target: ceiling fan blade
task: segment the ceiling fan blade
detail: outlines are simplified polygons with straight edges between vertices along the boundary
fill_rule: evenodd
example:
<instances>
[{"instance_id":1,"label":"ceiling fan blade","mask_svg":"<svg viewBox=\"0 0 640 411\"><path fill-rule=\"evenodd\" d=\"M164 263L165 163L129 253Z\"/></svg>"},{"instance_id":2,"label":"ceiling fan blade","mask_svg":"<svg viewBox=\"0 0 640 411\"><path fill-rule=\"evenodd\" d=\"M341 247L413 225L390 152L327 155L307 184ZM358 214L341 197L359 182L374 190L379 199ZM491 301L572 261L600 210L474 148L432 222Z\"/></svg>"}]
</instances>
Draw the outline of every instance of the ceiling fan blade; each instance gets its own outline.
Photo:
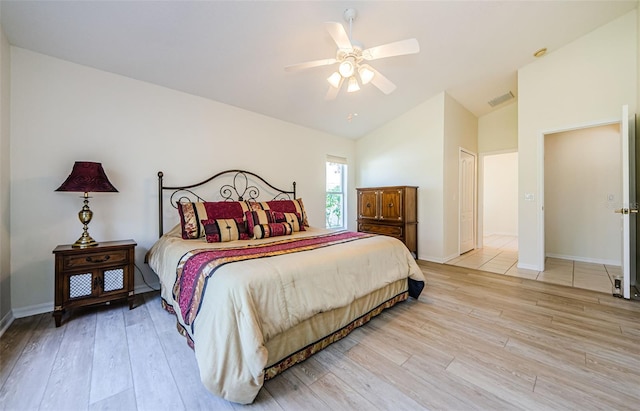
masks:
<instances>
[{"instance_id":1,"label":"ceiling fan blade","mask_svg":"<svg viewBox=\"0 0 640 411\"><path fill-rule=\"evenodd\" d=\"M334 87L330 85L328 90L325 96L325 100L332 100L336 98L338 93L342 86L344 79L341 79L338 87Z\"/></svg>"},{"instance_id":2,"label":"ceiling fan blade","mask_svg":"<svg viewBox=\"0 0 640 411\"><path fill-rule=\"evenodd\" d=\"M351 50L353 47L349 38L342 24L335 22L325 22L326 29L333 39L337 45L339 49L344 49Z\"/></svg>"},{"instance_id":3,"label":"ceiling fan blade","mask_svg":"<svg viewBox=\"0 0 640 411\"><path fill-rule=\"evenodd\" d=\"M365 60L372 60L394 56L412 54L418 53L420 50L418 41L414 38L412 38L382 45L363 50L362 55Z\"/></svg>"},{"instance_id":4,"label":"ceiling fan blade","mask_svg":"<svg viewBox=\"0 0 640 411\"><path fill-rule=\"evenodd\" d=\"M397 88L396 85L376 70L372 68L370 68L374 73L374 75L370 82L378 88L385 94L390 94Z\"/></svg>"},{"instance_id":5,"label":"ceiling fan blade","mask_svg":"<svg viewBox=\"0 0 640 411\"><path fill-rule=\"evenodd\" d=\"M285 66L285 71L292 71L305 69L322 66L330 65L335 63L338 61L334 58L330 59L324 59L311 61Z\"/></svg>"}]
</instances>

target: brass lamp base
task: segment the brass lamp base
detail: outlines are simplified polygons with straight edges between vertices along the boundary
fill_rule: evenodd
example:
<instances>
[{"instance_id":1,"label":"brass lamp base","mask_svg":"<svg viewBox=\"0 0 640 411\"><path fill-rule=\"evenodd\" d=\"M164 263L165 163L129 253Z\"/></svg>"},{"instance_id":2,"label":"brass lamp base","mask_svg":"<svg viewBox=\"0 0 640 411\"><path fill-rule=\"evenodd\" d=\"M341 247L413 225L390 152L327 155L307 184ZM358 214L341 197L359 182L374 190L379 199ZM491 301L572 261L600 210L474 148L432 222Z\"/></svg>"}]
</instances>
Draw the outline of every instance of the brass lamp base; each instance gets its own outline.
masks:
<instances>
[{"instance_id":1,"label":"brass lamp base","mask_svg":"<svg viewBox=\"0 0 640 411\"><path fill-rule=\"evenodd\" d=\"M72 244L72 247L77 248L85 248L95 246L99 245L98 244L88 233L87 231L84 231L82 235L76 242Z\"/></svg>"},{"instance_id":2,"label":"brass lamp base","mask_svg":"<svg viewBox=\"0 0 640 411\"><path fill-rule=\"evenodd\" d=\"M88 225L92 219L93 213L88 206L89 200L88 192L84 192L84 204L78 215L79 220L83 223L83 232L81 236L71 247L78 248L83 248L95 246L99 244L88 234Z\"/></svg>"}]
</instances>

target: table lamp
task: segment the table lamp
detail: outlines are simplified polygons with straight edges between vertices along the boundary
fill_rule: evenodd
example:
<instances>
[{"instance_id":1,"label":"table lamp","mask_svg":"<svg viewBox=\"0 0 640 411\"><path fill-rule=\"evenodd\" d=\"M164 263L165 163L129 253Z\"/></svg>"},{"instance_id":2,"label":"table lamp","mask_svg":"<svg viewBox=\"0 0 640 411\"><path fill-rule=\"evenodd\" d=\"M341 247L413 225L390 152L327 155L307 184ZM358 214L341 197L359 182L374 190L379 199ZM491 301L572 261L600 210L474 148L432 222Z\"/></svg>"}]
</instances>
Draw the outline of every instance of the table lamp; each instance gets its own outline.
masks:
<instances>
[{"instance_id":1,"label":"table lamp","mask_svg":"<svg viewBox=\"0 0 640 411\"><path fill-rule=\"evenodd\" d=\"M76 161L71 172L71 173L56 191L73 192L84 192L84 205L78 214L79 219L83 225L83 232L81 236L72 246L82 248L94 246L98 244L88 233L88 225L92 219L93 213L89 207L89 192L119 192L109 181L102 167L101 163L81 161Z\"/></svg>"}]
</instances>

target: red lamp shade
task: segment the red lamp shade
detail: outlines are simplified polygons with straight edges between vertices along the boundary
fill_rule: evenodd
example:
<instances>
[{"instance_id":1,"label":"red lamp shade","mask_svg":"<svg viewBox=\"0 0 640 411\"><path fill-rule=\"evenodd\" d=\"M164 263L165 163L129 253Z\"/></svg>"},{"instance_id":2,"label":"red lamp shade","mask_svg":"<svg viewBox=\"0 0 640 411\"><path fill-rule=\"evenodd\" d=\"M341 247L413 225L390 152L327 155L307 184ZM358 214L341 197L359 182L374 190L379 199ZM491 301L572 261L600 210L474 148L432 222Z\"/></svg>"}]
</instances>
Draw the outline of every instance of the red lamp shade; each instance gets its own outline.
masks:
<instances>
[{"instance_id":1,"label":"red lamp shade","mask_svg":"<svg viewBox=\"0 0 640 411\"><path fill-rule=\"evenodd\" d=\"M77 161L74 165L71 173L56 191L79 192L119 192L109 181L102 167L101 163L91 162Z\"/></svg>"},{"instance_id":2,"label":"red lamp shade","mask_svg":"<svg viewBox=\"0 0 640 411\"><path fill-rule=\"evenodd\" d=\"M92 219L93 213L89 207L89 192L116 192L118 191L109 181L102 167L101 163L89 162L75 162L71 173L56 191L71 192L84 192L84 205L78 214L79 219L83 225L83 232L81 236L72 246L81 248L95 246L98 244L88 233L88 225Z\"/></svg>"}]
</instances>

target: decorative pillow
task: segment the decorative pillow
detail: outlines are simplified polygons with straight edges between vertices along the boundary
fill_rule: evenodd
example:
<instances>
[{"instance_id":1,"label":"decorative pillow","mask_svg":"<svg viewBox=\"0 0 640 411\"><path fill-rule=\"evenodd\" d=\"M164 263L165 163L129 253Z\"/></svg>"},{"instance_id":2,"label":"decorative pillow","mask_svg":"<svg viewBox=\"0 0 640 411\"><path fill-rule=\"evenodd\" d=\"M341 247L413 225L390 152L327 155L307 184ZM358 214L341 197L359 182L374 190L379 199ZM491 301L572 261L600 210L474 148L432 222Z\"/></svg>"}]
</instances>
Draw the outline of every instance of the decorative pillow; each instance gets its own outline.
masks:
<instances>
[{"instance_id":1,"label":"decorative pillow","mask_svg":"<svg viewBox=\"0 0 640 411\"><path fill-rule=\"evenodd\" d=\"M296 213L287 213L275 211L271 211L275 223L286 222L291 225L294 232L301 231L306 231L302 223L302 219L300 215Z\"/></svg>"},{"instance_id":2,"label":"decorative pillow","mask_svg":"<svg viewBox=\"0 0 640 411\"><path fill-rule=\"evenodd\" d=\"M267 210L299 214L301 217L302 225L308 227L309 225L307 217L301 197L294 200L273 200L265 202L248 202L249 209L254 210Z\"/></svg>"},{"instance_id":3,"label":"decorative pillow","mask_svg":"<svg viewBox=\"0 0 640 411\"><path fill-rule=\"evenodd\" d=\"M241 219L210 219L208 220L202 220L201 223L203 224L207 242L211 243L216 242L225 242L237 240L247 240L251 237L248 235L245 222Z\"/></svg>"},{"instance_id":4,"label":"decorative pillow","mask_svg":"<svg viewBox=\"0 0 640 411\"><path fill-rule=\"evenodd\" d=\"M279 223L259 224L254 227L254 234L253 238L256 239L288 235L292 234L293 230L289 223L283 222L284 223Z\"/></svg>"},{"instance_id":5,"label":"decorative pillow","mask_svg":"<svg viewBox=\"0 0 640 411\"><path fill-rule=\"evenodd\" d=\"M254 227L258 225L272 223L274 222L273 217L271 211L267 210L256 210L245 212L245 217L247 224L247 229L250 237L254 237Z\"/></svg>"},{"instance_id":6,"label":"decorative pillow","mask_svg":"<svg viewBox=\"0 0 640 411\"><path fill-rule=\"evenodd\" d=\"M205 236L205 231L201 220L230 219L243 219L245 211L249 210L247 203L243 201L222 201L220 202L177 202L177 208L179 213L183 239L197 239Z\"/></svg>"}]
</instances>

